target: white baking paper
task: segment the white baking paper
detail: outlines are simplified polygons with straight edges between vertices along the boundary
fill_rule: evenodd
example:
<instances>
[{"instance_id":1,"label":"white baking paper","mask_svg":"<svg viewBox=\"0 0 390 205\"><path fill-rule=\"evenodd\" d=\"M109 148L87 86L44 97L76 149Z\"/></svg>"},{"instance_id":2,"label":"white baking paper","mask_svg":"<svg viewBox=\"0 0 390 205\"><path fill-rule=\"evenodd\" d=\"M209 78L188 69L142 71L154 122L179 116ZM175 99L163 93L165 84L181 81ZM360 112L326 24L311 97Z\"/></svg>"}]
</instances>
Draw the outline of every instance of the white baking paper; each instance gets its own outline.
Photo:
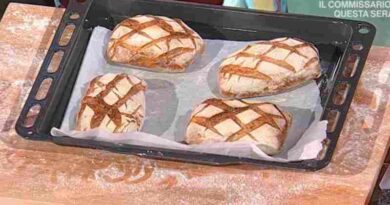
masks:
<instances>
[{"instance_id":1,"label":"white baking paper","mask_svg":"<svg viewBox=\"0 0 390 205\"><path fill-rule=\"evenodd\" d=\"M183 144L186 129L192 109L206 99L214 97L220 97L217 86L217 75L219 64L224 57L250 43L251 42L243 42L220 40L205 40L206 47L205 51L189 68L185 73L164 73L154 72L122 66L108 64L104 54L111 31L102 27L96 27L93 32L65 115L60 129L53 128L51 133L55 136L69 136L75 138L89 139L124 144L142 145L146 146L186 150L225 155L277 161L292 161L316 158L322 147L322 142L326 137L326 121L319 121L321 110L318 86L314 81L297 89L278 95L252 99L272 102L280 106L283 110L292 114L293 118L292 126L289 130L282 152L276 156L270 157L263 152L253 143L246 142L205 144L201 145L189 145ZM136 132L117 134L109 133L103 130L96 129L84 132L74 131L77 112L88 82L98 75L109 73L121 73L123 72L135 75L145 80L149 86L146 92L146 114L142 132Z\"/></svg>"}]
</instances>

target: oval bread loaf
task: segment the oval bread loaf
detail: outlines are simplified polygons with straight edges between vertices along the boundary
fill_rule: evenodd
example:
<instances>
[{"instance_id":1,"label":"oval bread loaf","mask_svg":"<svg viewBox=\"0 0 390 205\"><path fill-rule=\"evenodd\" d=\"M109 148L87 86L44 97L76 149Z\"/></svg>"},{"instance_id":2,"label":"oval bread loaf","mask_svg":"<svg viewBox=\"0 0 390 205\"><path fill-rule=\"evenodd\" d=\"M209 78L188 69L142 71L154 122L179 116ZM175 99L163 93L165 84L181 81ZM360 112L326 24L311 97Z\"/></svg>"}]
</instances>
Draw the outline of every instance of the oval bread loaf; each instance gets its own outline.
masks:
<instances>
[{"instance_id":1,"label":"oval bread loaf","mask_svg":"<svg viewBox=\"0 0 390 205\"><path fill-rule=\"evenodd\" d=\"M260 41L250 45L232 54L221 62L219 73L219 87L222 95L228 97L244 98L247 97L264 96L279 93L303 84L308 81L320 76L320 66L318 50L310 43L294 38L279 38L268 41Z\"/></svg>"},{"instance_id":2,"label":"oval bread loaf","mask_svg":"<svg viewBox=\"0 0 390 205\"><path fill-rule=\"evenodd\" d=\"M186 142L189 144L194 144L224 142L249 141L256 143L258 147L268 154L271 155L278 153L281 149L287 134L288 129L291 123L290 115L281 111L276 105L264 102L251 102L239 100L208 99L195 108L192 113L191 119L188 125L186 133Z\"/></svg>"},{"instance_id":3,"label":"oval bread loaf","mask_svg":"<svg viewBox=\"0 0 390 205\"><path fill-rule=\"evenodd\" d=\"M109 73L95 78L90 82L85 95L82 99L80 109L77 116L77 126L76 130L84 131L96 128L101 128L114 133L137 131L141 129L143 123L145 112L145 97L144 92L146 88L146 83L142 80L132 75L124 74L113 74Z\"/></svg>"},{"instance_id":4,"label":"oval bread loaf","mask_svg":"<svg viewBox=\"0 0 390 205\"><path fill-rule=\"evenodd\" d=\"M192 63L197 54L203 51L204 47L204 43L201 37L181 20L161 16L143 15L139 15L134 17L124 20L115 27L108 45L107 54L108 59L113 62L135 66L154 71L177 72L183 72L190 63Z\"/></svg>"}]
</instances>

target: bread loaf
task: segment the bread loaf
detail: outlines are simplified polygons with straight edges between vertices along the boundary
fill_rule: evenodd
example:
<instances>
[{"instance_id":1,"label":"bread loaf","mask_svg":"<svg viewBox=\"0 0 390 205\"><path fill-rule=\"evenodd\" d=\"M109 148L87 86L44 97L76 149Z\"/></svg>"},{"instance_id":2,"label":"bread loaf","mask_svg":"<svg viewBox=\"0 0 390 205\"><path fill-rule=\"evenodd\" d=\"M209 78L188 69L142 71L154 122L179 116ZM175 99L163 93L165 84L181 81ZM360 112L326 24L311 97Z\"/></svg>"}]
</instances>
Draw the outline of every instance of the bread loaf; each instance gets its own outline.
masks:
<instances>
[{"instance_id":1,"label":"bread loaf","mask_svg":"<svg viewBox=\"0 0 390 205\"><path fill-rule=\"evenodd\" d=\"M202 38L182 21L179 19L172 19L167 17L147 15L139 15L123 21L116 26L113 32L107 48L107 56L109 60L116 63L125 64L155 71L176 72L183 72L186 68L194 59L197 54L203 51L204 45Z\"/></svg>"},{"instance_id":2,"label":"bread loaf","mask_svg":"<svg viewBox=\"0 0 390 205\"><path fill-rule=\"evenodd\" d=\"M279 93L303 84L308 81L320 76L320 68L319 55L317 49L310 43L298 39L290 38L279 38L269 41L261 41L250 45L236 52L224 59L220 66L219 77L219 86L222 96L241 98L269 95Z\"/></svg>"},{"instance_id":3,"label":"bread loaf","mask_svg":"<svg viewBox=\"0 0 390 205\"><path fill-rule=\"evenodd\" d=\"M259 148L269 155L275 154L279 152L287 135L288 129L291 123L291 119L289 114L283 112L274 104L263 102L249 102L241 100L208 99L195 108L192 113L191 118L186 131L186 142L190 144L195 144L219 142L251 141L257 144Z\"/></svg>"},{"instance_id":4,"label":"bread loaf","mask_svg":"<svg viewBox=\"0 0 390 205\"><path fill-rule=\"evenodd\" d=\"M145 99L144 92L146 88L146 83L142 80L134 76L126 74L106 74L95 78L91 81L81 102L80 109L77 116L77 130L84 131L96 128L101 128L114 133L137 131L141 129L145 113Z\"/></svg>"}]
</instances>

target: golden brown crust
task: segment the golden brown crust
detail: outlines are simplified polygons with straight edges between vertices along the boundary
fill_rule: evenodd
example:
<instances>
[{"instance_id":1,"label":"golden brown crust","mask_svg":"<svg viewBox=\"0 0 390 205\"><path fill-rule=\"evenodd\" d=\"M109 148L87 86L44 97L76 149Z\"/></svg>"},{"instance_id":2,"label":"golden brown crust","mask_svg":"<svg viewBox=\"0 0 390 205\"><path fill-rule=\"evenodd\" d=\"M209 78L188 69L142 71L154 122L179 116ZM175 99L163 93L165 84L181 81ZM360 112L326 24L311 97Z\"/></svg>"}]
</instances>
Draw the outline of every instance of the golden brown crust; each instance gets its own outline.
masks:
<instances>
[{"instance_id":1,"label":"golden brown crust","mask_svg":"<svg viewBox=\"0 0 390 205\"><path fill-rule=\"evenodd\" d=\"M258 142L259 136L254 136L250 133L264 125L268 125L277 130L278 130L279 134L275 136L278 140L278 147L282 145L287 135L287 131L291 123L291 118L288 113L284 113L274 104L263 102L257 102L251 103L240 100L234 100L234 101L243 105L243 106L236 107L229 105L227 100L217 99L212 98L207 100L202 103L203 107L192 114L192 117L188 126L193 125L204 127L205 130L209 130L222 138L218 141L232 142L239 141L244 137L248 137L255 142ZM232 120L240 129L228 136L225 135L218 130L215 126L227 120ZM190 144L198 144L203 143L206 139L205 133L199 133L201 132L194 133L188 130L187 131L186 142ZM259 116L248 122L244 122L237 116L247 111L252 111ZM199 114L202 112L211 107L221 111L209 117L205 117ZM266 112L261 108L266 105L271 106L277 110L277 114L273 114ZM282 128L278 122L277 122L274 120L281 120L285 122Z\"/></svg>"},{"instance_id":2,"label":"golden brown crust","mask_svg":"<svg viewBox=\"0 0 390 205\"><path fill-rule=\"evenodd\" d=\"M191 63L197 54L202 52L204 48L203 41L200 36L190 29L179 19L168 19L175 24L176 28L175 28L169 23L167 21L167 18L156 16L147 15L143 16L137 16L123 21L114 29L113 34L124 27L128 28L129 32L116 39L115 38L111 38L107 52L107 56L110 61L117 63L137 66L156 71L179 72L183 72L187 66ZM151 27L157 27L163 30L168 35L162 37L154 38L145 29L150 28ZM140 35L150 40L145 44L135 45L134 43L130 43L127 41L135 35ZM183 44L179 47L171 48L170 42L174 40L178 41ZM182 60L177 60L177 57L187 54L192 55L192 59ZM145 22L140 22L135 19L138 17L145 17L150 20ZM164 43L167 48L161 48L158 43ZM149 51L153 47L160 49L160 51ZM184 40L190 40L192 44L183 43Z\"/></svg>"},{"instance_id":3,"label":"golden brown crust","mask_svg":"<svg viewBox=\"0 0 390 205\"><path fill-rule=\"evenodd\" d=\"M77 115L77 125L76 130L85 131L81 124L82 116L85 115L85 110L87 107L93 111L93 114L89 123L88 129L92 129L100 127L103 120L106 116L114 123L116 127L112 132L118 132L118 130L124 123L122 120L122 115L125 116L133 122L138 128L142 125L143 116L138 114L139 110L144 108L142 104L141 104L130 113L122 112L118 109L123 105L124 105L134 96L140 92L144 92L146 88L145 84L141 79L139 83L134 84L127 74L117 74L109 83L103 84L100 80L103 76L99 76L95 78L90 82L84 98L82 99L80 109ZM128 90L124 96L117 96L118 100L112 105L108 104L104 99L108 94L113 93L113 89L118 89L118 82L122 80L126 80L132 86ZM101 92L96 95L93 94L96 88L103 89Z\"/></svg>"},{"instance_id":4,"label":"golden brown crust","mask_svg":"<svg viewBox=\"0 0 390 205\"><path fill-rule=\"evenodd\" d=\"M249 68L237 65L226 65L221 68L219 75L225 75L227 74L232 75L236 75L253 78L264 80L270 80L272 79L268 76L254 69Z\"/></svg>"},{"instance_id":5,"label":"golden brown crust","mask_svg":"<svg viewBox=\"0 0 390 205\"><path fill-rule=\"evenodd\" d=\"M249 45L243 49L228 57L222 62L218 76L220 91L223 96L228 97L250 97L271 95L285 91L303 84L309 80L316 78L320 75L320 68L318 50L311 43L305 42L299 39L287 38L281 38L268 41L262 41ZM251 83L241 83L242 81L250 81L255 85L250 86ZM252 63L247 63L248 59L251 59ZM232 80L233 76L239 77ZM246 78L244 80L240 77Z\"/></svg>"},{"instance_id":6,"label":"golden brown crust","mask_svg":"<svg viewBox=\"0 0 390 205\"><path fill-rule=\"evenodd\" d=\"M225 97L232 98L250 98L256 96L266 96L278 94L286 92L306 84L311 80L318 77L317 75L312 75L314 76L309 76L306 78L292 78L284 81L280 84L278 86L278 90L271 90L266 89L260 92L247 92L237 93L229 92L222 90L220 90L221 95Z\"/></svg>"}]
</instances>

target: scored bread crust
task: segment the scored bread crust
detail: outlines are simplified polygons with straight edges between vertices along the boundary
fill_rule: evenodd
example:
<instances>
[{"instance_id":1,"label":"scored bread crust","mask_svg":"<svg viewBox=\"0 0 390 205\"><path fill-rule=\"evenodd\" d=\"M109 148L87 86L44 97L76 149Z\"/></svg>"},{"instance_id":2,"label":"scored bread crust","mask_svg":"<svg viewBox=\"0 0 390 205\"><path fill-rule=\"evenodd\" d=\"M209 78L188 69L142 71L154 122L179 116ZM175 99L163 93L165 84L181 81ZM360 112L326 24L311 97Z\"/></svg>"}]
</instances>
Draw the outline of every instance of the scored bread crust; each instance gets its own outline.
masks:
<instances>
[{"instance_id":1,"label":"scored bread crust","mask_svg":"<svg viewBox=\"0 0 390 205\"><path fill-rule=\"evenodd\" d=\"M85 131L96 128L101 128L114 133L137 131L141 130L145 113L145 99L144 92L146 89L146 83L142 80L132 75L124 74L111 74L111 73L95 77L90 83L81 102L80 108L77 115L76 130Z\"/></svg>"},{"instance_id":2,"label":"scored bread crust","mask_svg":"<svg viewBox=\"0 0 390 205\"><path fill-rule=\"evenodd\" d=\"M153 71L174 72L182 72L192 63L196 56L204 50L204 43L202 38L194 31L190 28L180 19L173 19L161 16L143 15L139 15L127 19L118 24L115 28L109 41L106 54L108 59L112 62L134 66Z\"/></svg>"},{"instance_id":3,"label":"scored bread crust","mask_svg":"<svg viewBox=\"0 0 390 205\"><path fill-rule=\"evenodd\" d=\"M320 66L318 50L310 43L294 38L279 38L268 41L260 41L250 45L228 56L221 64L218 77L220 91L223 96L241 98L263 96L275 94L292 89L320 76Z\"/></svg>"},{"instance_id":4,"label":"scored bread crust","mask_svg":"<svg viewBox=\"0 0 390 205\"><path fill-rule=\"evenodd\" d=\"M189 144L196 144L222 142L249 141L253 142L266 153L270 155L277 154L281 149L287 135L288 129L290 127L292 119L290 114L283 112L275 105L271 103L255 101L250 102L241 100L225 100L212 98L205 101L196 107L192 113L190 121L187 127L186 136L186 142Z\"/></svg>"}]
</instances>

